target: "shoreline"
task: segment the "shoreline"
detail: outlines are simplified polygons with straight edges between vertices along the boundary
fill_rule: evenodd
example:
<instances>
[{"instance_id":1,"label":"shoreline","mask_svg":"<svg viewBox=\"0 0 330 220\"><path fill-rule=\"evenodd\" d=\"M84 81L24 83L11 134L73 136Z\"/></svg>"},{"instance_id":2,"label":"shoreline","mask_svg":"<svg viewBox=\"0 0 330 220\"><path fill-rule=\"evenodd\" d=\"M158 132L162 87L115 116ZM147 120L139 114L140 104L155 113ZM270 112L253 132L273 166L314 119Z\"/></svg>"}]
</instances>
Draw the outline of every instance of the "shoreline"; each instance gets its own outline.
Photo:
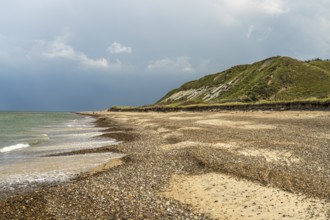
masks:
<instances>
[{"instance_id":1,"label":"shoreline","mask_svg":"<svg viewBox=\"0 0 330 220\"><path fill-rule=\"evenodd\" d=\"M317 166L324 164L327 155L322 154L324 144L328 143L328 136L322 137L317 136L329 125L330 113L304 112L277 113L271 112L241 113L233 112L211 113L126 113L98 112L93 115L98 118L97 125L104 128L105 136L118 138L119 144L84 151L72 152L77 154L115 151L127 155L118 161L114 162L115 166L110 162L109 167L98 166L95 173L84 174L71 182L47 187L28 193L21 194L0 202L0 208L4 211L0 218L36 217L53 219L86 218L129 218L142 219L179 218L216 219L219 214L226 219L236 216L242 218L238 210L239 204L229 207L226 213L213 213L220 210L206 210L198 206L203 202L192 203L194 199L188 197L195 194L188 193L183 201L167 194L175 193L172 186L180 187L175 192L180 192L189 182L191 177L196 177L195 182L208 180L207 174L215 172L216 176L211 177L223 183L233 181L238 184L242 181L248 181L244 186L252 182L258 185L245 190L266 189L270 187L276 189L272 206L286 197L292 202L296 199L305 200L309 207L297 213L291 212L283 207L282 215L311 216L316 219L324 219L330 212L329 200L318 199L328 197L329 180L321 179L324 190L318 191L308 180L310 173L299 169L302 160L314 172ZM317 154L319 165L309 164L295 149L295 145L289 141L300 140L311 131L319 149L301 148L312 154ZM286 134L289 126L303 126L302 135L298 137L293 133ZM294 185L285 185L304 171L307 179L297 179ZM270 148L260 148L256 151L253 147L269 139ZM244 152L238 141L251 142L251 138L255 138L256 143L247 143ZM208 203L223 205L221 200L217 198ZM268 131L285 135L280 140ZM214 186L206 186L201 192L213 190ZM326 164L324 170L317 171L320 178L327 169ZM225 195L230 199L239 198L239 195ZM282 194L283 188L292 192L288 194ZM209 198L203 195L200 199L207 202ZM252 203L257 201L252 199L251 206L259 208ZM263 132L270 137L260 136ZM305 181L306 186L298 186ZM314 196L309 204L309 196ZM222 179L224 174L229 180ZM254 219L260 219L255 213ZM261 176L268 173L268 176Z\"/></svg>"},{"instance_id":2,"label":"shoreline","mask_svg":"<svg viewBox=\"0 0 330 220\"><path fill-rule=\"evenodd\" d=\"M103 169L109 168L115 165L120 165L115 161L124 156L112 151L99 152L102 147L90 148L77 147L77 149L57 150L58 152L54 154L54 151L46 152L36 156L26 157L31 160L22 160L12 165L5 164L2 168L3 172L1 172L4 182L1 186L0 196L0 200L4 200L9 197L19 194L26 193L43 188L52 187L60 184L69 182L82 177L82 176L94 174L103 171ZM88 133L89 139L86 139L86 143L90 144L91 143L98 144L94 146L99 146L99 141L102 137L99 132L95 132L96 136L90 136ZM91 125L92 130L93 128L100 129L95 123ZM110 139L107 145L117 144L114 142L113 144ZM86 154L82 158L74 155L81 155ZM100 153L112 153L108 156L105 154L103 155ZM26 174L25 169L27 169L29 173ZM65 166L65 164L69 164L69 166ZM42 144L41 147L45 147Z\"/></svg>"}]
</instances>

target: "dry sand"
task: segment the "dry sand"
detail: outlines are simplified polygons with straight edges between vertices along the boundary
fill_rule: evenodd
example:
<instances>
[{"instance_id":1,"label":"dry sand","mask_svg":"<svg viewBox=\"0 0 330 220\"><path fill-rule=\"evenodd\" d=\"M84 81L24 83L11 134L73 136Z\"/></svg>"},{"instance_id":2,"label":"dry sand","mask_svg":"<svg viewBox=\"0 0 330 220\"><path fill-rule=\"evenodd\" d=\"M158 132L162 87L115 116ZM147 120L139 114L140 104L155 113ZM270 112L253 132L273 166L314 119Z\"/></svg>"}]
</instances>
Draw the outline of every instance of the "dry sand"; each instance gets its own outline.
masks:
<instances>
[{"instance_id":1,"label":"dry sand","mask_svg":"<svg viewBox=\"0 0 330 220\"><path fill-rule=\"evenodd\" d=\"M306 198L305 196L286 192L282 190L270 187L266 187L246 180L239 180L224 174L214 173L208 173L203 175L189 176L182 175L178 176L176 175L172 177L168 191L162 194L168 197L176 199L184 203L190 204L199 211L205 213L209 213L212 217L220 219L249 219L253 220L270 219L327 219L327 212L329 207L325 200Z\"/></svg>"}]
</instances>

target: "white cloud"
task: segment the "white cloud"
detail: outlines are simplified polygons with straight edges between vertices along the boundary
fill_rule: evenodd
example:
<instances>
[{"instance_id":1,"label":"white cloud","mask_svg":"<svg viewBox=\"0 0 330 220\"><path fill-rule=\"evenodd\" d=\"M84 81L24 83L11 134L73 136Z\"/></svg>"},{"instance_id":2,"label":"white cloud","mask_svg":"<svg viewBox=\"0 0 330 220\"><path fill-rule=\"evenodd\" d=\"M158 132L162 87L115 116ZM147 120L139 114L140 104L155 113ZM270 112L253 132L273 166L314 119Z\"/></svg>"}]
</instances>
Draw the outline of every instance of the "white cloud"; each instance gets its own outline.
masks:
<instances>
[{"instance_id":1,"label":"white cloud","mask_svg":"<svg viewBox=\"0 0 330 220\"><path fill-rule=\"evenodd\" d=\"M113 71L116 70L122 70L123 66L122 62L118 59L111 62L104 57L96 58L92 58L83 52L77 50L71 45L67 42L71 39L72 33L68 30L64 30L62 34L54 38L54 40L35 40L31 41L31 45L18 46L14 46L4 34L0 34L0 63L4 63L4 64L17 67L18 66L23 66L27 67L33 65L41 66L45 63L40 63L40 59L60 59L69 60L74 62L78 64L84 68L90 69L109 70Z\"/></svg>"},{"instance_id":2,"label":"white cloud","mask_svg":"<svg viewBox=\"0 0 330 220\"><path fill-rule=\"evenodd\" d=\"M72 47L58 40L57 40L50 42L46 42L46 51L44 52L43 53L44 56L51 58L62 58L75 60L76 59L80 56L76 52Z\"/></svg>"},{"instance_id":3,"label":"white cloud","mask_svg":"<svg viewBox=\"0 0 330 220\"><path fill-rule=\"evenodd\" d=\"M45 57L53 59L59 58L76 61L82 65L83 66L90 68L112 69L116 68L117 69L121 67L121 63L118 59L115 63L111 63L105 58L103 58L93 59L87 56L85 53L77 51L70 45L65 42L66 37L60 36L55 39L55 40L47 42L43 41L39 41L38 44L42 44L43 50L42 55Z\"/></svg>"},{"instance_id":4,"label":"white cloud","mask_svg":"<svg viewBox=\"0 0 330 220\"><path fill-rule=\"evenodd\" d=\"M108 52L114 54L121 54L125 53L130 54L132 53L132 48L127 46L123 46L123 45L117 42L115 42L109 47L108 48Z\"/></svg>"},{"instance_id":5,"label":"white cloud","mask_svg":"<svg viewBox=\"0 0 330 220\"><path fill-rule=\"evenodd\" d=\"M173 69L178 70L184 72L194 72L195 70L193 69L188 57L178 57L175 59L171 59L167 58L161 59L154 61L150 62L147 68L150 70L164 70Z\"/></svg>"},{"instance_id":6,"label":"white cloud","mask_svg":"<svg viewBox=\"0 0 330 220\"><path fill-rule=\"evenodd\" d=\"M231 12L241 13L246 12L257 12L267 14L280 14L285 13L290 11L289 7L284 5L284 2L281 0L230 0L225 0L225 2L229 7L231 10Z\"/></svg>"},{"instance_id":7,"label":"white cloud","mask_svg":"<svg viewBox=\"0 0 330 220\"><path fill-rule=\"evenodd\" d=\"M250 25L248 29L248 31L246 35L247 38L249 39L254 31L254 25Z\"/></svg>"},{"instance_id":8,"label":"white cloud","mask_svg":"<svg viewBox=\"0 0 330 220\"><path fill-rule=\"evenodd\" d=\"M290 12L291 8L288 1L280 0L208 0L208 6L210 11L213 11L213 13L210 13L210 16L214 15L217 20L222 24L226 26L232 26L240 24L248 19L248 20L256 16L261 15L270 16L274 15L278 15Z\"/></svg>"},{"instance_id":9,"label":"white cloud","mask_svg":"<svg viewBox=\"0 0 330 220\"><path fill-rule=\"evenodd\" d=\"M287 6L285 6L282 0L264 0L266 1L261 1L258 3L256 3L252 6L256 7L259 3L260 5L259 11L264 12L270 14L277 14L288 13L290 10L291 9Z\"/></svg>"},{"instance_id":10,"label":"white cloud","mask_svg":"<svg viewBox=\"0 0 330 220\"><path fill-rule=\"evenodd\" d=\"M80 62L84 65L89 67L102 68L108 68L109 66L109 62L104 58L96 59L92 59L88 58L85 54L80 54L82 55L78 56Z\"/></svg>"}]
</instances>

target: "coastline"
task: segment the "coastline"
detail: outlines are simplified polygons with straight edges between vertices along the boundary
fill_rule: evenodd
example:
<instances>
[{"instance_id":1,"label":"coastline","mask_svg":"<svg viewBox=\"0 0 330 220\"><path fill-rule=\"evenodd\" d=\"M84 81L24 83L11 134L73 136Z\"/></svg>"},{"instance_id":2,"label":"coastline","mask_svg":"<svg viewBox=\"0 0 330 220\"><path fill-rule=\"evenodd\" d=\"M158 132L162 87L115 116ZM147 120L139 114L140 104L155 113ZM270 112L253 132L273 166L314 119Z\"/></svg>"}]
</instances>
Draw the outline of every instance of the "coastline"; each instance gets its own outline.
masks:
<instances>
[{"instance_id":1,"label":"coastline","mask_svg":"<svg viewBox=\"0 0 330 220\"><path fill-rule=\"evenodd\" d=\"M102 134L93 122L96 120L91 117L81 116L66 112L7 112L1 114L0 126L1 134L0 140L1 144L0 149L0 197L4 198L22 191L27 191L31 188L35 189L43 185L54 184L61 182L65 182L88 170L93 167L108 161L111 153L107 154L91 154L77 157L75 156L49 157L46 155L90 148L96 148L114 142L110 139L96 137ZM118 156L114 153L113 156Z\"/></svg>"},{"instance_id":2,"label":"coastline","mask_svg":"<svg viewBox=\"0 0 330 220\"><path fill-rule=\"evenodd\" d=\"M193 182L208 180L209 174L216 173L211 177L226 186L248 181L242 185L250 185L247 191L272 189L273 205L281 207L281 216L310 217L317 219L325 219L330 212L329 197L329 181L326 177L328 155L324 148L329 141L326 130L330 121L330 114L326 112L266 112L244 113L231 112L211 113L128 113L98 112L90 116L98 117L97 125L104 128L105 135L119 140L118 144L90 150L82 150L71 154L115 152L126 154L123 158L104 168L99 166L94 173L84 174L68 183L45 187L0 201L0 209L5 211L0 215L0 219L9 218L47 218L51 219L94 218L103 218L168 219L172 218L181 219L213 219L220 215L225 219L237 218L244 219L238 207L256 208L267 214L266 208L254 197L245 204L235 204L234 198L240 199L239 193L225 198L232 199L233 205L226 210L214 209L208 210L198 205L204 202L221 205L221 200L216 197L203 196L196 201L188 196L201 194L198 193L220 189L206 183L205 188L186 194L182 190L191 183L189 178L196 178ZM304 207L297 213L280 206L286 196L291 202L300 201L297 207ZM309 143L315 141L315 149L308 149ZM307 141L306 145L296 150L301 141ZM174 197L179 191L184 200ZM251 218L260 219L256 212ZM272 213L275 219L280 213ZM306 150L307 155L299 154ZM317 161L308 161L309 157ZM223 188L222 192L231 192ZM310 137L303 137L310 132ZM291 191L287 195L283 191ZM301 165L307 165L305 170ZM270 198L264 198L267 202ZM279 138L280 133L283 137Z\"/></svg>"}]
</instances>

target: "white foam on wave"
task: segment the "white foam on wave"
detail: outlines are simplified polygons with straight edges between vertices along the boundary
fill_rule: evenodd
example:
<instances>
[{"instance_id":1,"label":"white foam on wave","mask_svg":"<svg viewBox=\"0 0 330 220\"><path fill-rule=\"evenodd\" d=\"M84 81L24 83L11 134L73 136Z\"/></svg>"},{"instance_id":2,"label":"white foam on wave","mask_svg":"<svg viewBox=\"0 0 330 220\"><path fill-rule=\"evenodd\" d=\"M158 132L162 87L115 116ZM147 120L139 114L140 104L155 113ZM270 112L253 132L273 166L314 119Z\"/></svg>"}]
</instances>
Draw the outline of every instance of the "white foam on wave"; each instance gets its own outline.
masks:
<instances>
[{"instance_id":1,"label":"white foam on wave","mask_svg":"<svg viewBox=\"0 0 330 220\"><path fill-rule=\"evenodd\" d=\"M0 166L0 197L2 192L29 187L44 183L53 183L70 181L73 178L82 173L87 172L93 168L109 162L114 159L118 159L124 156L123 154L109 153L90 153L92 154L78 155L74 155L51 157L40 157L24 161L19 163Z\"/></svg>"},{"instance_id":2,"label":"white foam on wave","mask_svg":"<svg viewBox=\"0 0 330 220\"><path fill-rule=\"evenodd\" d=\"M20 144L13 145L5 147L3 147L0 151L2 153L8 152L21 149L24 148L30 147L30 145L28 144L24 144L20 143Z\"/></svg>"}]
</instances>

